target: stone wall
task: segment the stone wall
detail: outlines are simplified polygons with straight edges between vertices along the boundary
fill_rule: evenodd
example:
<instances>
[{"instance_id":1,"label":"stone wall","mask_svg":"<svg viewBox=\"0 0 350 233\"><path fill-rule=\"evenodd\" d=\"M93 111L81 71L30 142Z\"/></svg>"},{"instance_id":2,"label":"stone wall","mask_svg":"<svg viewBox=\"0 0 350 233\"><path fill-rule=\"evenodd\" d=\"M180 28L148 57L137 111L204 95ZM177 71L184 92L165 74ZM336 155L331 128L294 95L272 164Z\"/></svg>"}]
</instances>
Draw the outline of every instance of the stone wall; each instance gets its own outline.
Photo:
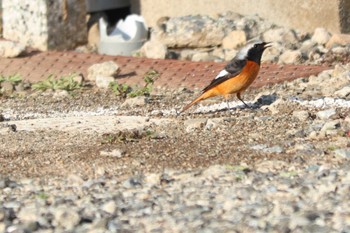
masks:
<instances>
[{"instance_id":1,"label":"stone wall","mask_svg":"<svg viewBox=\"0 0 350 233\"><path fill-rule=\"evenodd\" d=\"M284 26L309 32L313 32L318 27L323 27L333 33L350 33L350 0L156 0L131 0L133 12L137 12L144 16L149 26L155 26L159 18L169 16L169 17L191 15L199 14L212 16L220 13L224 13L230 11L244 15L257 15L277 25Z\"/></svg>"},{"instance_id":2,"label":"stone wall","mask_svg":"<svg viewBox=\"0 0 350 233\"><path fill-rule=\"evenodd\" d=\"M74 48L80 44L86 43L87 38L86 23L86 15L85 0L2 0L3 12L3 37L7 39L20 42L28 46L42 50L61 50Z\"/></svg>"}]
</instances>

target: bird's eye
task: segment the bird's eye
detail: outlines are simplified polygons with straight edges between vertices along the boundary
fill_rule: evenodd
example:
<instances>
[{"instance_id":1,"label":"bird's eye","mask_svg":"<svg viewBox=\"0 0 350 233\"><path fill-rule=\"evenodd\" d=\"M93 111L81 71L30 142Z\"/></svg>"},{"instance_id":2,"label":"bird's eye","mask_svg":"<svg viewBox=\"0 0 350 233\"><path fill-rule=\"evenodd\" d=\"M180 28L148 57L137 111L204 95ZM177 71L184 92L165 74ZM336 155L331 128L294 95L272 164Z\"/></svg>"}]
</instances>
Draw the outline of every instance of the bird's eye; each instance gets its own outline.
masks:
<instances>
[{"instance_id":1,"label":"bird's eye","mask_svg":"<svg viewBox=\"0 0 350 233\"><path fill-rule=\"evenodd\" d=\"M255 43L254 48L258 48L258 44L256 44Z\"/></svg>"}]
</instances>

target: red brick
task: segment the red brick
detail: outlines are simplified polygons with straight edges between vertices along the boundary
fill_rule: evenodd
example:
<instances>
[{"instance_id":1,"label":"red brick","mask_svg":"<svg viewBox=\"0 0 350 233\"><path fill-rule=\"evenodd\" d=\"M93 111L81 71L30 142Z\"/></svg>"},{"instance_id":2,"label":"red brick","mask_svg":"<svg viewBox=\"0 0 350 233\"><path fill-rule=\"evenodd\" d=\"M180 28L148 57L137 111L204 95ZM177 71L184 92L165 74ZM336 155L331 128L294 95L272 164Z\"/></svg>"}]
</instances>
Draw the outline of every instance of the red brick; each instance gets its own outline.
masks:
<instances>
[{"instance_id":1,"label":"red brick","mask_svg":"<svg viewBox=\"0 0 350 233\"><path fill-rule=\"evenodd\" d=\"M143 84L143 78L146 72L151 69L155 69L161 74L156 81L155 86L162 85L171 88L177 88L181 86L189 88L202 88L210 82L225 65L225 63L203 62L196 62L172 60L150 59L135 57L112 56L71 52L47 52L43 53L37 52L32 52L23 57L12 59L0 58L0 73L9 75L15 73L19 73L26 79L32 81L36 81L44 79L50 74L57 75L67 74L73 72L81 73L87 76L87 68L93 64L111 60L117 63L121 68L121 77L118 81L133 84ZM263 85L274 83L317 74L322 71L330 68L322 66L284 65L268 64L262 64L261 70L258 78L252 87L259 87Z\"/></svg>"}]
</instances>

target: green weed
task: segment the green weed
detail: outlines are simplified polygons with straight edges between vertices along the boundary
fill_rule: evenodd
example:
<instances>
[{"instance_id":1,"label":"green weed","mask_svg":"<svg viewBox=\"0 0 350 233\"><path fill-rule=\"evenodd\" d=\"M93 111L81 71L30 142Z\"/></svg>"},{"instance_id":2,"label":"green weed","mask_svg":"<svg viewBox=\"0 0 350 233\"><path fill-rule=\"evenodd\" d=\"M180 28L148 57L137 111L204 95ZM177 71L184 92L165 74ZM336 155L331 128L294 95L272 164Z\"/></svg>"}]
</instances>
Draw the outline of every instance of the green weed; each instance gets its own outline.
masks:
<instances>
[{"instance_id":1,"label":"green weed","mask_svg":"<svg viewBox=\"0 0 350 233\"><path fill-rule=\"evenodd\" d=\"M139 96L149 96L153 88L153 85L155 80L159 75L158 71L153 70L149 70L145 75L143 79L145 83L146 84L142 87L135 86L133 87L127 84L119 84L118 82L114 82L110 84L110 87L115 94L124 98L130 97L131 98Z\"/></svg>"},{"instance_id":2,"label":"green weed","mask_svg":"<svg viewBox=\"0 0 350 233\"><path fill-rule=\"evenodd\" d=\"M44 193L45 192L41 192L36 195L37 197L38 198L44 200L48 199L49 198L48 194Z\"/></svg>"},{"instance_id":3,"label":"green weed","mask_svg":"<svg viewBox=\"0 0 350 233\"><path fill-rule=\"evenodd\" d=\"M13 84L13 85L17 85L18 84L22 81L22 77L18 74L13 74L15 75L11 75L6 77L2 75L0 75L0 83L3 82L7 81Z\"/></svg>"},{"instance_id":4,"label":"green weed","mask_svg":"<svg viewBox=\"0 0 350 233\"><path fill-rule=\"evenodd\" d=\"M127 84L120 84L117 82L111 82L113 83L109 83L111 84L109 85L112 90L115 94L115 95L120 96L124 98L126 98L128 95L132 90L132 88Z\"/></svg>"},{"instance_id":5,"label":"green weed","mask_svg":"<svg viewBox=\"0 0 350 233\"><path fill-rule=\"evenodd\" d=\"M56 80L54 75L49 75L49 76L46 80L38 82L32 85L32 89L35 90L43 91L50 90L60 90L73 91L82 87L82 85L74 79L76 76L76 74L70 74L66 76L63 76Z\"/></svg>"}]
</instances>

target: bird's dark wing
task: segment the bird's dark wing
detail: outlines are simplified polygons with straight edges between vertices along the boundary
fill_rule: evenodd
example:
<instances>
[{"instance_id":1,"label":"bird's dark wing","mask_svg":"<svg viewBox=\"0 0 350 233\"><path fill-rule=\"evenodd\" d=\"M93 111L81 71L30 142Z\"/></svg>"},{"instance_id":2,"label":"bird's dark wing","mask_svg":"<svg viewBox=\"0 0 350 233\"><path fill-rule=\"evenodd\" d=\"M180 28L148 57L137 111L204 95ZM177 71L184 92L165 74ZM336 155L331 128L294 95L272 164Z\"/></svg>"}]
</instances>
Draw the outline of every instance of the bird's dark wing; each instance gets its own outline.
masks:
<instances>
[{"instance_id":1,"label":"bird's dark wing","mask_svg":"<svg viewBox=\"0 0 350 233\"><path fill-rule=\"evenodd\" d=\"M212 80L210 84L201 91L205 92L218 85L231 78L233 78L239 74L242 70L245 65L246 65L247 61L246 59L241 60L235 59L233 59L226 65L223 71L219 73L219 74L216 78ZM223 74L221 77L220 74ZM227 72L222 72L225 71Z\"/></svg>"}]
</instances>

